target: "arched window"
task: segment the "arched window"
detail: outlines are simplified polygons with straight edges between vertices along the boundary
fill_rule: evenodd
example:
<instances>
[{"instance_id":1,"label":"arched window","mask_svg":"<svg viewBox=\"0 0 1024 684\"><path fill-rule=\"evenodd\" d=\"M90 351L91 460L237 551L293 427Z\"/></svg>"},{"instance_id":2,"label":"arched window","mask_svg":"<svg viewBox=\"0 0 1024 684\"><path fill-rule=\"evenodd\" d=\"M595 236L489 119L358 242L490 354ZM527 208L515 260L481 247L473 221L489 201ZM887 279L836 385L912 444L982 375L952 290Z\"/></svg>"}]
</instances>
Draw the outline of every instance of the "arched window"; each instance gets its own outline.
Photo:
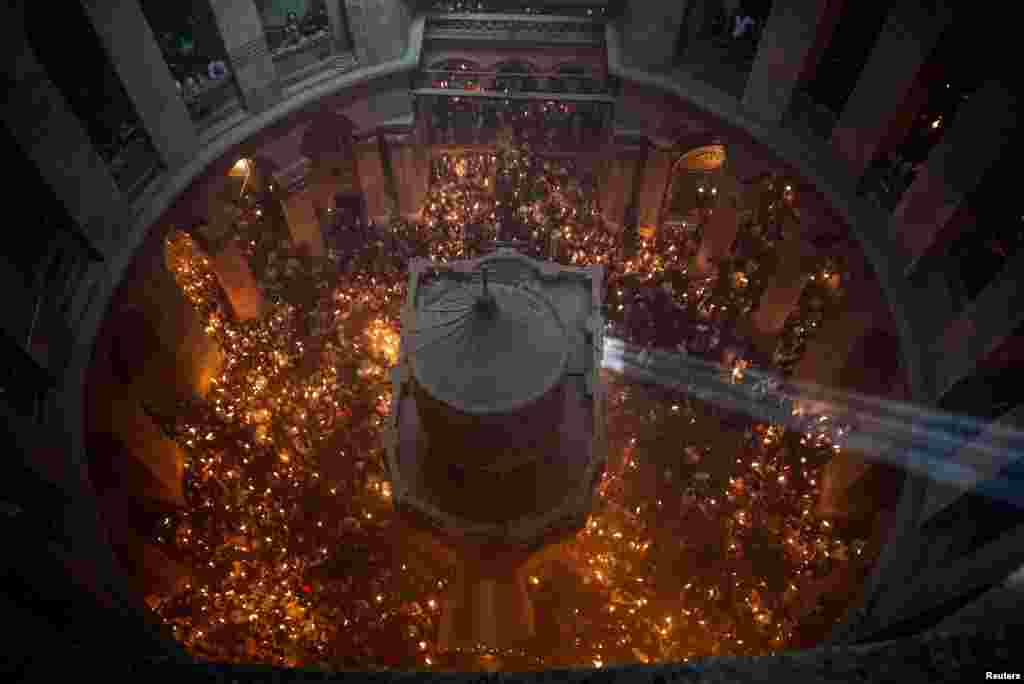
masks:
<instances>
[{"instance_id":1,"label":"arched window","mask_svg":"<svg viewBox=\"0 0 1024 684\"><path fill-rule=\"evenodd\" d=\"M666 202L667 213L669 217L681 219L687 216L697 209L704 209L714 206L717 197L718 179L725 157L725 149L720 145L709 145L692 149L680 156L673 168L671 184Z\"/></svg>"}]
</instances>

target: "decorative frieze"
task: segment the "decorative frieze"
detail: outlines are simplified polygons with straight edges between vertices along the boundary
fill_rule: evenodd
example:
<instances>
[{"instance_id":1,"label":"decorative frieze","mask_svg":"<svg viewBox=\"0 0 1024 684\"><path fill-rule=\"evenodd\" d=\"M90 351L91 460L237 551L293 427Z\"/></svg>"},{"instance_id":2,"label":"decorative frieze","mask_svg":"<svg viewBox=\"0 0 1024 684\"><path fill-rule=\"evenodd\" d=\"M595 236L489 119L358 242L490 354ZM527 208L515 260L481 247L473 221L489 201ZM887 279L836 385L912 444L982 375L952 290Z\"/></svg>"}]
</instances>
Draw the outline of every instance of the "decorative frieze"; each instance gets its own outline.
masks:
<instances>
[{"instance_id":1,"label":"decorative frieze","mask_svg":"<svg viewBox=\"0 0 1024 684\"><path fill-rule=\"evenodd\" d=\"M240 70L259 59L269 54L269 48L264 36L261 36L248 42L236 47L229 52L230 59L236 70Z\"/></svg>"},{"instance_id":2,"label":"decorative frieze","mask_svg":"<svg viewBox=\"0 0 1024 684\"><path fill-rule=\"evenodd\" d=\"M571 20L561 17L520 16L506 15L463 15L458 17L446 16L432 16L428 18L425 38L435 40L456 40L513 41L520 42L601 46L604 42L604 22L582 18Z\"/></svg>"}]
</instances>

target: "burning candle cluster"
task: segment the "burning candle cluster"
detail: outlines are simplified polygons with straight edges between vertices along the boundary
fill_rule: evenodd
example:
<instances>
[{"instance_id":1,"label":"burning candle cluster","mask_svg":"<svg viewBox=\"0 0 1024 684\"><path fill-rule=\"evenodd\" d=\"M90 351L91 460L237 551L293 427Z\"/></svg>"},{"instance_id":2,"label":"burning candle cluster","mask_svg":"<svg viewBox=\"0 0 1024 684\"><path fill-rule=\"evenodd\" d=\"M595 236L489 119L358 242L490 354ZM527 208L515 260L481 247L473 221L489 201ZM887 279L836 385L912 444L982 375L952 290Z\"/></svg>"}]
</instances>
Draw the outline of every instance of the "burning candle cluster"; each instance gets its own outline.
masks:
<instances>
[{"instance_id":1,"label":"burning candle cluster","mask_svg":"<svg viewBox=\"0 0 1024 684\"><path fill-rule=\"evenodd\" d=\"M501 650L482 645L464 653L440 653L436 643L442 595L455 573L450 560L409 530L392 509L381 438L391 399L388 369L397 362L409 257L426 255L442 261L473 256L501 230L516 229L527 253L568 264L608 266L605 305L609 329L634 342L669 347L688 344L687 326L706 326L701 335L735 324L752 309L755 258L725 266L708 278L688 278L688 265L699 247L699 226L669 227L647 237L612 230L601 219L595 185L569 161L541 159L528 150L499 146L496 154L444 158L435 163L432 187L417 223L396 219L348 251L332 248L324 260L289 256L280 249L280 213L264 208L238 234L250 254L265 260L253 269L271 304L259 320L238 323L227 314L211 262L189 235L176 231L167 239L167 263L225 353L226 361L208 396L158 418L162 427L187 453L185 480L189 509L163 518L154 536L171 557L193 568L185 591L146 599L192 653L209 660L337 669L523 669L679 660L714 654L760 654L792 647L816 605L801 593L831 575L867 565L864 541L844 538L814 512L824 465L837 448L835 431L797 431L737 417L678 392L638 385L607 371L610 463L588 525L576 537L542 553L527 583L538 611L538 635L518 648ZM791 318L802 341L839 300L812 287ZM742 382L745 368L772 363L746 358L740 350L725 371L729 382ZM686 323L665 325L658 306ZM828 286L836 265L819 274Z\"/></svg>"}]
</instances>

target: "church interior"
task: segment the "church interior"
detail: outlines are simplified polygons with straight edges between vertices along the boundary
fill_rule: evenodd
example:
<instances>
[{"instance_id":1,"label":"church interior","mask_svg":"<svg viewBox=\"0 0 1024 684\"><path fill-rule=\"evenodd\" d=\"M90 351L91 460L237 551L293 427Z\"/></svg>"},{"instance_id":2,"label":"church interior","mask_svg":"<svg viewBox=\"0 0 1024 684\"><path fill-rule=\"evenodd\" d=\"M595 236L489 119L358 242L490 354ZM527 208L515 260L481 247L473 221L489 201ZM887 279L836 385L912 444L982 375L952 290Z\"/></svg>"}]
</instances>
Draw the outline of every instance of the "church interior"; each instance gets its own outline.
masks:
<instances>
[{"instance_id":1,"label":"church interior","mask_svg":"<svg viewBox=\"0 0 1024 684\"><path fill-rule=\"evenodd\" d=\"M14 630L3 669L17 681L87 666L191 681L214 675L231 680L494 673L528 682L557 674L690 681L962 681L1021 677L1012 649L1024 599L1024 412L1018 380L1024 379L1024 215L1014 196L1019 90L999 22L948 2L819 0L185 0L73 0L63 11L76 31L54 32L48 5L15 1L0 8L6 98L0 139L28 231L10 235L0 258L0 279L12 305L0 328L7 363L0 377L0 415L11 463L0 503L7 544L2 605Z\"/></svg>"}]
</instances>

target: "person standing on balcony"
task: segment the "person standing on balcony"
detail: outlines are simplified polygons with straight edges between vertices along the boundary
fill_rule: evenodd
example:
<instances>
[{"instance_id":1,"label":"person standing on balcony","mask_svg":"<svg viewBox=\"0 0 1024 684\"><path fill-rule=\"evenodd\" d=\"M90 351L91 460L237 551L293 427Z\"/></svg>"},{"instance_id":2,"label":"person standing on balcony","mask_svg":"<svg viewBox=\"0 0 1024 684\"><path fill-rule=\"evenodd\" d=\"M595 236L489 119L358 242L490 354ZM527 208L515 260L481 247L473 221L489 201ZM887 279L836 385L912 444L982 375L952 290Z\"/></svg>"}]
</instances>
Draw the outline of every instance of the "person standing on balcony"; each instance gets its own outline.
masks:
<instances>
[{"instance_id":1,"label":"person standing on balcony","mask_svg":"<svg viewBox=\"0 0 1024 684\"><path fill-rule=\"evenodd\" d=\"M209 63L207 73L211 80L216 81L224 78L227 74L227 69L225 63L220 60L214 60Z\"/></svg>"},{"instance_id":2,"label":"person standing on balcony","mask_svg":"<svg viewBox=\"0 0 1024 684\"><path fill-rule=\"evenodd\" d=\"M741 16L739 15L736 16L734 22L733 38L738 40L751 34L755 24L754 20L750 15L746 14Z\"/></svg>"},{"instance_id":3,"label":"person standing on balcony","mask_svg":"<svg viewBox=\"0 0 1024 684\"><path fill-rule=\"evenodd\" d=\"M287 13L286 17L285 32L285 45L293 45L298 43L300 38L299 21L296 13L293 11Z\"/></svg>"}]
</instances>

